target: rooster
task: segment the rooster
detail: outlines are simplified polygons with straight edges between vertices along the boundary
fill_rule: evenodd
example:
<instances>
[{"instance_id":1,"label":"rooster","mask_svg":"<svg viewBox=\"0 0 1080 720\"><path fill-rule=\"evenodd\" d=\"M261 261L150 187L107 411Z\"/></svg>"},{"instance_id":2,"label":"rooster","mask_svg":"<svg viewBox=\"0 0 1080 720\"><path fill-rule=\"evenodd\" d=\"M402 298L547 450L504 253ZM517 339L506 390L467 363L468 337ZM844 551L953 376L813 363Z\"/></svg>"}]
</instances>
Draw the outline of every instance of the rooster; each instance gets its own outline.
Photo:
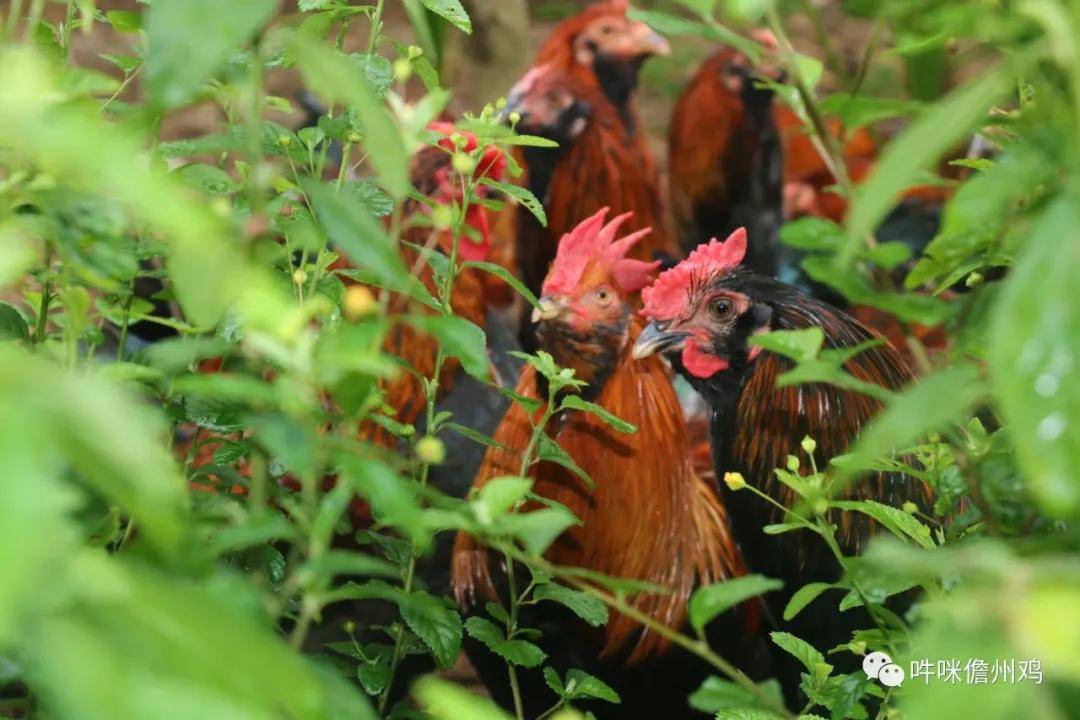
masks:
<instances>
[{"instance_id":1,"label":"rooster","mask_svg":"<svg viewBox=\"0 0 1080 720\"><path fill-rule=\"evenodd\" d=\"M726 236L740 226L750 227L756 243L748 249L748 266L763 275L777 275L779 263L779 228L783 220L782 149L774 113L773 90L756 85L753 75L758 72L745 54L733 48L723 48L705 61L679 96L669 130L669 190L671 207L679 235L687 251L715 236Z\"/></svg>"},{"instance_id":2,"label":"rooster","mask_svg":"<svg viewBox=\"0 0 1080 720\"><path fill-rule=\"evenodd\" d=\"M630 296L650 282L657 265L625 257L649 229L639 230L616 240L617 230L630 221L627 213L604 225L604 208L563 237L535 315L540 346L587 384L582 395L637 427L636 434L620 434L593 415L568 410L554 419L548 433L594 481L592 489L563 466L544 461L531 470L534 495L565 505L582 521L551 544L546 556L554 564L583 567L609 575L647 581L669 588L670 595L636 594L629 600L639 611L673 628L684 623L689 595L696 586L744 573L741 557L731 543L726 512L714 488L694 474L686 425L664 364L658 359L635 363L630 350L643 324L634 311ZM652 711L684 706L686 694L703 678L703 669L690 664L678 672L660 673L666 662L688 663L689 658L669 647L668 641L619 614L597 633L560 615L533 619L545 629L543 645L556 669L583 668L613 682L624 698L617 717L653 717ZM499 597L492 576L497 560L468 534L459 533L454 546L452 577L455 596L466 610L482 599ZM535 419L520 405L512 406L493 437L502 446L489 449L473 487L478 489L494 477L517 474ZM542 377L528 364L521 373L516 392L541 402L548 398ZM526 692L526 703L543 708L544 694L539 686ZM492 657L480 650L469 655L483 674ZM492 677L493 693L505 686L505 670ZM755 644L748 638L741 649L746 656Z\"/></svg>"},{"instance_id":3,"label":"rooster","mask_svg":"<svg viewBox=\"0 0 1080 720\"><path fill-rule=\"evenodd\" d=\"M740 228L724 242L716 240L702 246L643 291L644 313L651 321L636 341L634 356L647 360L660 351L705 399L711 409L713 462L718 477L732 470L783 506L792 509L797 499L793 490L778 480L772 470L784 466L787 455L800 455L800 443L806 435L815 440L818 466L844 451L880 409L880 402L866 395L821 382L777 389L777 377L794 366L791 360L747 344L754 333L815 327L823 330L826 348L850 349L878 338L875 333L841 311L804 295L789 285L739 267L746 254L747 233ZM800 534L765 535L763 526L784 521L783 512L750 492L726 490L724 499L731 513L733 530L752 571L784 580L785 592L774 596L773 613L778 618L791 594L809 581L838 581L841 568L826 546ZM877 344L852 356L845 368L854 378L895 391L913 379L901 355L888 344ZM928 487L908 475L882 471L851 487L844 496L899 506L909 500L928 507ZM823 650L850 640L851 622L840 619L836 609L823 602L797 618L792 631ZM858 554L875 527L865 515L851 512L830 518L838 527L838 541L846 555ZM789 668L785 684L790 694L799 674Z\"/></svg>"},{"instance_id":4,"label":"rooster","mask_svg":"<svg viewBox=\"0 0 1080 720\"><path fill-rule=\"evenodd\" d=\"M632 231L654 226L653 232L633 249L632 258L644 260L673 256L677 250L668 234L655 232L655 228L665 224L665 210L658 177L651 165L643 166L641 158L635 153L632 136L618 115L618 111L599 89L546 66L531 71L515 86L508 99L512 110L520 115L518 130L550 138L561 144L558 148L525 147L522 154L528 188L543 202L547 217L546 228L528 213L518 212L517 260L524 283L534 292L538 292L557 249L558 239L571 230L580 218L587 217L606 206L618 213L634 212L627 224Z\"/></svg>"},{"instance_id":5,"label":"rooster","mask_svg":"<svg viewBox=\"0 0 1080 720\"><path fill-rule=\"evenodd\" d=\"M519 274L533 292L537 292L556 251L558 239L573 228L576 222L606 206L616 213L633 211L632 230L652 226L654 233L634 249L634 257L650 261L658 253L672 257L678 250L669 232L658 170L633 98L641 65L650 57L669 53L667 42L643 23L628 20L625 1L596 2L577 15L561 23L542 46L535 64L509 92L506 114L520 113L519 131L555 139L560 148L527 148L520 154L527 184L542 203L549 219L546 229L528 213L517 212L516 262Z\"/></svg>"}]
</instances>

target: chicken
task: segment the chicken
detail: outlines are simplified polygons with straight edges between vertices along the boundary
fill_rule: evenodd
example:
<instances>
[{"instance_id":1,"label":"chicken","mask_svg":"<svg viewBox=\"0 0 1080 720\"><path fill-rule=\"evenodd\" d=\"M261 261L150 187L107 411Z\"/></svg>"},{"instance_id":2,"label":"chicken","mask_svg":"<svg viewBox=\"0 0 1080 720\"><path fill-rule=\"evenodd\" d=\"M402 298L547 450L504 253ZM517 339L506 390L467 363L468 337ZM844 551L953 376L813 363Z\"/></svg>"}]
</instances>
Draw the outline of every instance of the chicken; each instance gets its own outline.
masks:
<instances>
[{"instance_id":1,"label":"chicken","mask_svg":"<svg viewBox=\"0 0 1080 720\"><path fill-rule=\"evenodd\" d=\"M658 358L637 364L629 353L643 323L634 312L630 296L650 281L658 264L627 259L626 254L649 230L639 230L616 241L616 231L631 219L625 213L604 224L607 209L601 209L562 239L536 314L540 346L587 384L581 394L637 427L635 434L620 434L596 417L576 410L557 416L547 431L592 479L593 489L564 467L545 461L532 468L533 494L566 506L582 521L555 541L545 555L554 564L583 567L609 575L644 580L669 588L671 595L638 593L629 599L638 610L673 628L684 624L689 595L696 586L744 573L741 558L731 543L726 512L714 488L694 474L685 422L664 364ZM693 667L677 677L656 672L671 656L687 661L663 638L619 614L598 634L559 615L560 620L535 619L546 633L541 643L557 670L580 667L600 675L625 695L617 717L650 717L657 707L683 707L686 694L704 678L704 668ZM464 609L473 608L479 600L499 597L492 577L497 560L471 536L460 532L454 546L452 579L455 595ZM473 487L478 489L494 477L517 474L534 421L520 404L512 406L493 437L503 447L489 449ZM532 365L524 367L515 390L520 394L542 402L548 395ZM491 654L480 651L469 654L483 674ZM492 692L506 690L504 669L492 678ZM544 693L540 688L535 699L526 691L526 701L543 709Z\"/></svg>"},{"instance_id":2,"label":"chicken","mask_svg":"<svg viewBox=\"0 0 1080 720\"><path fill-rule=\"evenodd\" d=\"M556 251L559 238L572 229L577 221L607 206L617 213L634 212L627 225L631 231L654 226L654 232L632 250L632 258L644 260L674 256L677 250L668 234L655 232L655 226L663 226L665 211L657 175L651 166L643 167L633 148L632 138L611 102L596 88L545 66L530 72L513 90L508 99L512 110L520 114L519 131L551 138L560 143L558 148L525 147L521 153L528 187L544 205L548 223L545 228L529 213L518 212L517 259L524 283L537 293Z\"/></svg>"},{"instance_id":3,"label":"chicken","mask_svg":"<svg viewBox=\"0 0 1080 720\"><path fill-rule=\"evenodd\" d=\"M451 136L458 132L463 141L459 151L472 153L477 149L477 138L470 133L456 131L451 123L435 122L428 129L444 137L434 146L425 147L412 159L411 180L416 189L439 204L461 206L463 201L461 183L455 180L451 166L451 153L456 148ZM409 324L395 324L384 344L383 350L405 361L420 377L429 378L435 370L438 347L437 339L414 330ZM400 423L413 423L423 412L426 402L421 381L412 373L401 371L395 378L383 380L380 384L385 403L396 411L394 418ZM480 271L467 269L458 275L450 297L454 313L483 328L486 322L485 283ZM458 242L458 261L483 260L492 244L486 208L474 202L466 210L466 231ZM417 267L420 254L415 246L423 247L431 240L429 227L413 226L405 231L400 251L409 268ZM501 180L505 174L507 159L493 146L484 152L474 171L475 176ZM439 378L440 393L448 392L459 364L451 358L444 361ZM449 231L435 231L435 248L449 257L455 240ZM369 422L364 428L365 436L378 442L388 443L392 441L381 427ZM419 271L419 278L433 295L439 294L431 266L425 265ZM409 309L410 299L402 295L394 295L390 304L391 313L404 313ZM411 200L406 212L429 212L427 207ZM476 192L483 198L487 192L486 186L480 186Z\"/></svg>"},{"instance_id":4,"label":"chicken","mask_svg":"<svg viewBox=\"0 0 1080 720\"><path fill-rule=\"evenodd\" d=\"M761 276L740 267L748 246L745 230L739 229L724 242L716 240L701 247L643 291L644 314L652 320L636 341L634 357L646 359L661 351L705 399L713 412L711 434L714 467L718 477L729 471L741 472L746 482L791 509L797 499L793 490L774 476L773 468L784 467L787 455L801 455L800 444L806 435L816 440L817 466L823 468L830 457L843 453L880 408L878 399L822 382L777 389L776 378L794 365L784 357L748 345L749 338L757 332L818 327L824 332L826 348L848 349L877 338L876 334L846 314L779 281ZM763 526L784 521L782 511L753 494L725 489L725 501L731 513L733 530L751 571L782 579L786 585L770 605L777 618L792 593L810 581L838 581L841 568L825 544L803 533L763 534ZM887 343L865 349L846 362L846 370L857 379L895 391L912 380L912 375L901 356ZM906 474L877 471L844 492L846 498L872 500L898 507L908 500L929 507L929 488ZM834 605L822 603L797 618L791 631L823 650L850 640L851 621L840 617ZM865 515L847 512L829 518L838 525L838 540L845 554L857 554L875 527ZM798 670L789 668L785 684L790 693L798 681Z\"/></svg>"},{"instance_id":5,"label":"chicken","mask_svg":"<svg viewBox=\"0 0 1080 720\"><path fill-rule=\"evenodd\" d=\"M678 248L668 230L667 212L661 194L659 172L633 97L640 68L647 58L669 52L667 42L643 23L626 19L626 2L597 2L559 25L540 49L535 65L509 92L506 114L521 113L518 131L550 137L561 143L560 149L527 148L519 158L526 171L526 183L546 208L549 226L543 227L529 213L517 211L517 271L533 292L538 291L561 237L581 219L608 205L616 213L634 210L633 229L652 227L654 233L634 250L634 257L651 261L657 252L674 257Z\"/></svg>"},{"instance_id":6,"label":"chicken","mask_svg":"<svg viewBox=\"0 0 1080 720\"><path fill-rule=\"evenodd\" d=\"M726 236L742 225L750 228L754 243L748 250L747 265L760 274L775 276L779 265L779 227L783 221L782 150L774 114L773 90L756 86L753 75L758 72L744 54L733 48L723 48L705 61L679 96L669 130L669 195L676 228L687 252L714 236Z\"/></svg>"}]
</instances>

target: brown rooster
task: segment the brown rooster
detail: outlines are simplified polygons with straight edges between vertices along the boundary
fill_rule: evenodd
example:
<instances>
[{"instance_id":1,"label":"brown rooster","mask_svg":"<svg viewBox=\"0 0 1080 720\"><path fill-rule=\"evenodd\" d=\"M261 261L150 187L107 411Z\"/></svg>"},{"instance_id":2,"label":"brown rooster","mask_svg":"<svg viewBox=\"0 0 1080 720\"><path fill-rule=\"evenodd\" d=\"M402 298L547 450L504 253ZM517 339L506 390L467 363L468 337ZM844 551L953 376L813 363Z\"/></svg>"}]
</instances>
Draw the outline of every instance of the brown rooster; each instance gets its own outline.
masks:
<instances>
[{"instance_id":1,"label":"brown rooster","mask_svg":"<svg viewBox=\"0 0 1080 720\"><path fill-rule=\"evenodd\" d=\"M562 235L570 231L577 222L605 206L616 212L635 211L632 230L651 226L655 232L634 250L634 257L649 260L658 252L672 257L678 248L670 235L655 158L643 131L633 95L641 66L650 57L669 53L667 42L643 23L628 20L626 1L596 2L579 14L560 23L540 49L534 66L508 94L507 114L518 112L523 116L518 130L555 139L562 145L559 149L526 148L518 157L526 170L525 181L547 210L548 226L543 228L529 213L517 212L516 268L531 290L538 291Z\"/></svg>"},{"instance_id":2,"label":"brown rooster","mask_svg":"<svg viewBox=\"0 0 1080 720\"><path fill-rule=\"evenodd\" d=\"M620 434L594 416L573 410L555 418L548 433L592 478L593 488L562 466L544 461L531 470L534 494L567 506L582 522L566 532L548 549L547 558L556 564L583 567L614 576L643 580L669 588L671 595L635 594L629 601L642 612L673 628L683 625L689 596L695 586L744 573L741 558L730 539L726 514L715 490L693 472L685 420L663 363L656 359L638 364L631 359L631 348L643 325L634 312L630 296L650 281L657 264L626 259L627 251L649 231L645 229L616 240L616 230L630 219L622 214L604 226L605 209L593 215L562 239L536 314L540 346L587 383L583 395L637 427L635 434ZM542 644L560 672L568 666L584 668L615 684L624 697L618 718L649 717L656 707L683 707L686 693L703 678L700 667L677 676L657 673L658 663L682 654L669 648L667 641L623 616L614 616L598 636L559 615L559 620L537 620L546 631ZM458 533L451 572L455 594L463 608L471 608L479 599L498 597L492 577L497 560L468 534ZM506 449L490 448L473 485L478 489L494 477L517 474L535 419L517 404L507 414L493 437ZM515 391L540 402L548 395L533 367L525 366ZM482 673L487 660L483 651L470 654ZM493 692L506 683L504 670L494 677ZM527 702L542 705L542 697Z\"/></svg>"},{"instance_id":3,"label":"brown rooster","mask_svg":"<svg viewBox=\"0 0 1080 720\"><path fill-rule=\"evenodd\" d=\"M634 259L652 260L659 256L672 257L677 251L669 235L655 232L655 226L663 226L665 211L657 174L636 155L632 138L614 105L595 87L546 66L530 71L509 95L510 108L521 115L518 130L547 137L561 143L558 149L526 147L522 154L528 188L544 203L548 222L545 228L528 213L518 212L517 259L523 280L535 292L539 291L561 236L570 231L577 221L607 206L617 213L634 212L627 225L632 231L653 226L654 232L631 251Z\"/></svg>"},{"instance_id":4,"label":"brown rooster","mask_svg":"<svg viewBox=\"0 0 1080 720\"><path fill-rule=\"evenodd\" d=\"M717 240L701 247L643 291L644 313L652 321L635 343L634 356L647 359L660 350L704 397L713 412L711 435L715 471L719 477L730 471L740 471L748 482L790 509L797 501L793 489L778 481L772 470L784 466L787 455L801 455L800 444L805 435L816 439L818 466L823 468L831 457L843 453L880 408L880 402L866 395L821 382L777 389L777 377L794 366L787 358L747 345L751 336L758 332L818 327L824 332L826 348L849 349L879 337L842 311L806 296L791 286L738 267L746 254L746 232L740 229L722 243ZM840 567L824 543L803 533L763 534L764 525L785 521L780 510L750 492L724 491L733 527L751 570L785 580L785 591L772 606L777 617L792 593L809 581L837 581ZM853 355L844 367L857 379L895 391L913 380L902 357L889 344L880 344ZM928 505L928 488L916 479L900 473L878 472L849 488L844 497L876 501L897 507L907 501ZM819 603L816 611L800 615L792 631L824 650L849 640L850 623L839 619L835 606ZM845 554L857 554L874 527L866 516L851 512L832 518L839 526L839 541ZM790 693L798 678L797 669L787 675L786 687Z\"/></svg>"},{"instance_id":5,"label":"brown rooster","mask_svg":"<svg viewBox=\"0 0 1080 720\"><path fill-rule=\"evenodd\" d=\"M757 72L746 55L733 48L723 48L705 61L681 93L676 105L669 130L669 187L672 210L683 246L687 251L715 236L726 236L740 226L750 227L755 241L749 250L747 264L762 275L778 274L778 231L783 219L783 197L781 176L782 152L774 115L773 90L756 87L753 76Z\"/></svg>"}]
</instances>

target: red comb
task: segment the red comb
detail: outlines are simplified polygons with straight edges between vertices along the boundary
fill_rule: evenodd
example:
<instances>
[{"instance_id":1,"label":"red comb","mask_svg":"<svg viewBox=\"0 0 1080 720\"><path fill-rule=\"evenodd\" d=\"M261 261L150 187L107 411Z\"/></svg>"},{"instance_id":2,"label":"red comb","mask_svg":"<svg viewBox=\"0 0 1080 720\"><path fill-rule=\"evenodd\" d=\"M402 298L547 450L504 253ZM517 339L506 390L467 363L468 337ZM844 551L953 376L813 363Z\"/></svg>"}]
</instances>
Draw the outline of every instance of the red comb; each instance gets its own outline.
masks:
<instances>
[{"instance_id":1,"label":"red comb","mask_svg":"<svg viewBox=\"0 0 1080 720\"><path fill-rule=\"evenodd\" d=\"M689 288L695 276L709 276L734 267L741 263L746 252L747 236L745 228L738 228L723 242L715 238L706 244L702 244L678 265L660 274L655 283L641 292L644 305L642 312L646 317L658 320L670 320L678 316L685 306Z\"/></svg>"},{"instance_id":2,"label":"red comb","mask_svg":"<svg viewBox=\"0 0 1080 720\"><path fill-rule=\"evenodd\" d=\"M650 283L660 262L645 262L625 258L628 251L643 237L651 232L651 228L642 229L616 240L616 234L619 228L633 213L628 212L614 218L605 225L604 221L609 209L605 207L580 223L560 240L556 257L542 287L542 295L571 293L576 290L581 279L590 263L601 263L607 266L616 285L624 292L629 293L641 289Z\"/></svg>"}]
</instances>

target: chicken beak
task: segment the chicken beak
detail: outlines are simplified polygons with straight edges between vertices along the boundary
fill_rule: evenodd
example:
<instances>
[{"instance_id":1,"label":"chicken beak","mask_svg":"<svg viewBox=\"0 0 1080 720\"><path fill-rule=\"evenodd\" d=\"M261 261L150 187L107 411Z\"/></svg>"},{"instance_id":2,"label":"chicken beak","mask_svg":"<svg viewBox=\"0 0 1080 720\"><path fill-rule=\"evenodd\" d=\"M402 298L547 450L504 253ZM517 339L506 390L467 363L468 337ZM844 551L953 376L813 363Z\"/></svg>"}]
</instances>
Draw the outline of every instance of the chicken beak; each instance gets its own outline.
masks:
<instances>
[{"instance_id":1,"label":"chicken beak","mask_svg":"<svg viewBox=\"0 0 1080 720\"><path fill-rule=\"evenodd\" d=\"M539 299L537 305L532 312L531 319L533 323L552 320L560 316L565 311L565 305L549 296L546 296Z\"/></svg>"},{"instance_id":2,"label":"chicken beak","mask_svg":"<svg viewBox=\"0 0 1080 720\"><path fill-rule=\"evenodd\" d=\"M681 345L687 336L685 332L669 331L660 327L655 321L647 325L639 336L632 350L633 359L641 359L652 355Z\"/></svg>"},{"instance_id":3,"label":"chicken beak","mask_svg":"<svg viewBox=\"0 0 1080 720\"><path fill-rule=\"evenodd\" d=\"M650 29L646 42L646 46L651 53L657 56L666 57L671 54L671 48L669 42L657 32Z\"/></svg>"}]
</instances>

